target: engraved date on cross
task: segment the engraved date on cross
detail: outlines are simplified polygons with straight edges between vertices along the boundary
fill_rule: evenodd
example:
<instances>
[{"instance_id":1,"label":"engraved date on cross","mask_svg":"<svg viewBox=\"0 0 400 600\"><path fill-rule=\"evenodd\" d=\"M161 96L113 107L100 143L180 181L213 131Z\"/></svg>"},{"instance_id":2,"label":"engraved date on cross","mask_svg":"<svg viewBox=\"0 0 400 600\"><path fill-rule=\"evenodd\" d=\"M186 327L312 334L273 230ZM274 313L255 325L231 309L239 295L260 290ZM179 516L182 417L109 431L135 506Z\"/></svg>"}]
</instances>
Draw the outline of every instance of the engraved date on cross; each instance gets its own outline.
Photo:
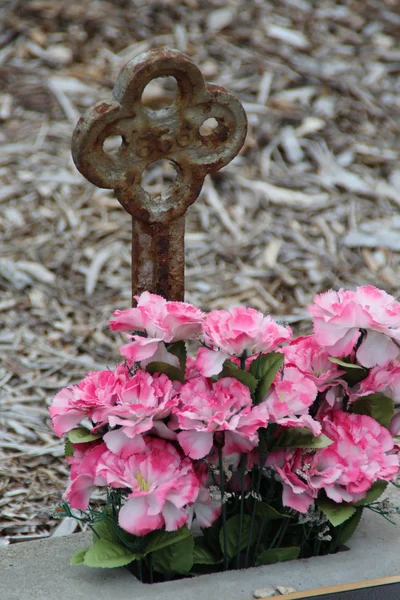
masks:
<instances>
[{"instance_id":1,"label":"engraved date on cross","mask_svg":"<svg viewBox=\"0 0 400 600\"><path fill-rule=\"evenodd\" d=\"M121 72L114 87L112 100L95 104L80 118L73 134L72 151L74 162L81 173L91 182L99 187L113 189L120 203L132 217L132 285L133 295L148 290L173 300L184 300L184 215L187 209L199 196L206 174L219 170L236 156L244 142L247 126L246 116L240 102L222 87L205 83L200 71L188 57L174 50L157 49L142 54L129 62ZM152 79L173 76L178 84L176 101L166 108L154 110L142 105L143 90ZM161 159L170 160L177 174L174 182L161 194L151 194L142 188L142 175L148 166ZM105 150L105 140L119 136L121 144L113 156ZM208 135L201 134L201 125L210 118L216 119L217 127Z\"/></svg>"}]
</instances>

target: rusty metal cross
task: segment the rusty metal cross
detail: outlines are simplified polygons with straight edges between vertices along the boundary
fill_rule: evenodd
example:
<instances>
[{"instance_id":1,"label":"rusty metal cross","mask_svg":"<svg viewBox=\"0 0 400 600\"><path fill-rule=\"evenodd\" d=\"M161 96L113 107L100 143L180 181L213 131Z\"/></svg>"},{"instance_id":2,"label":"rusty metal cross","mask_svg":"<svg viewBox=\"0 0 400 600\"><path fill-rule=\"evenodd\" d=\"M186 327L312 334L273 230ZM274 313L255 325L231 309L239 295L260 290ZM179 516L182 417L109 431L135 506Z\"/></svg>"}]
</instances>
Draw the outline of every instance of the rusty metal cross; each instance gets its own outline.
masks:
<instances>
[{"instance_id":1,"label":"rusty metal cross","mask_svg":"<svg viewBox=\"0 0 400 600\"><path fill-rule=\"evenodd\" d=\"M132 291L134 295L146 290L162 295L171 300L184 300L184 242L185 212L199 195L206 175L223 167L236 156L244 142L247 126L246 115L239 101L222 87L205 83L200 71L186 55L167 49L157 49L142 54L127 63L117 79L111 100L99 102L92 107L80 118L73 134L72 151L74 161L79 171L96 186L114 190L119 202L132 217ZM141 104L144 87L154 78L172 76L177 80L177 97L170 107L153 110ZM154 162L162 158L170 160L178 175L168 189L159 194L150 194L144 190L141 183L143 171ZM104 150L105 139L118 135L123 141L113 157ZM212 117L219 123L211 135L201 135L201 124Z\"/></svg>"}]
</instances>

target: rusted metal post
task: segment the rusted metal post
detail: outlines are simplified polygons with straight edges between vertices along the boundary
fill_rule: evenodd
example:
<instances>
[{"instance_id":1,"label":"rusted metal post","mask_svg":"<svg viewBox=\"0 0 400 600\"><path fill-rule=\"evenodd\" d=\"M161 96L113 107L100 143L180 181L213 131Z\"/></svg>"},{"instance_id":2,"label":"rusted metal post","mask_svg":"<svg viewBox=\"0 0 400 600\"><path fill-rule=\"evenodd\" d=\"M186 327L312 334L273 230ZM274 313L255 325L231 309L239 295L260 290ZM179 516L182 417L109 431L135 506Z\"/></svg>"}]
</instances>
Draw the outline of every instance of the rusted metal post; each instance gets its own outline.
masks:
<instances>
[{"instance_id":1,"label":"rusted metal post","mask_svg":"<svg viewBox=\"0 0 400 600\"><path fill-rule=\"evenodd\" d=\"M171 300L184 300L184 240L185 212L199 195L206 175L218 170L232 160L243 145L247 127L246 115L239 101L222 87L205 83L201 73L194 63L185 55L173 50L157 49L142 54L129 62L118 76L111 100L99 102L92 107L80 118L73 134L72 151L74 162L81 173L96 186L115 190L116 197L133 219L132 262L132 290L133 296L145 290L162 295ZM145 107L141 100L144 89L153 78L171 76L177 80L177 97L170 107L156 110ZM152 163L163 158L169 160L177 172L176 181L161 194L150 194L141 187L142 172ZM114 157L107 154L103 146L106 139L113 136L121 136L122 142ZM200 126L209 118L215 118L218 124L214 132L206 136L200 134Z\"/></svg>"}]
</instances>

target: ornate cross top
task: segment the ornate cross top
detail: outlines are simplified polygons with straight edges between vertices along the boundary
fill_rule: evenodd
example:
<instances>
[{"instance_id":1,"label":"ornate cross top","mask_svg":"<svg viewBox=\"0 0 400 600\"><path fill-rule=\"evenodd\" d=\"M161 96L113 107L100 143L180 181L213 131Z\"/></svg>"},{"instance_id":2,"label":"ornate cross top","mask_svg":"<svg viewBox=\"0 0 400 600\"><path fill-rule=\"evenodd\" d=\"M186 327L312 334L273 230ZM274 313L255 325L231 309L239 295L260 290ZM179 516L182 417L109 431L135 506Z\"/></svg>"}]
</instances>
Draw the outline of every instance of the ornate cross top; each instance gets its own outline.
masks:
<instances>
[{"instance_id":1,"label":"ornate cross top","mask_svg":"<svg viewBox=\"0 0 400 600\"><path fill-rule=\"evenodd\" d=\"M200 71L188 57L174 50L157 49L142 54L129 62L119 75L110 101L98 102L80 118L73 134L72 151L74 161L79 171L91 182L101 188L114 189L118 200L133 219L132 256L132 290L134 295L146 290L162 295L171 300L184 300L184 216L187 209L199 196L206 174L219 170L234 158L243 144L247 127L246 115L239 101L222 87L205 83ZM151 79L171 75L177 80L177 98L168 108L153 110L142 104L142 92ZM162 158L169 159L178 174L174 183L160 194L150 194L143 189L141 183L143 171L152 163ZM122 142L114 157L107 154L103 147L105 140L113 136L121 136ZM215 118L218 124L215 130L208 136L200 134L200 126L210 118Z\"/></svg>"}]
</instances>

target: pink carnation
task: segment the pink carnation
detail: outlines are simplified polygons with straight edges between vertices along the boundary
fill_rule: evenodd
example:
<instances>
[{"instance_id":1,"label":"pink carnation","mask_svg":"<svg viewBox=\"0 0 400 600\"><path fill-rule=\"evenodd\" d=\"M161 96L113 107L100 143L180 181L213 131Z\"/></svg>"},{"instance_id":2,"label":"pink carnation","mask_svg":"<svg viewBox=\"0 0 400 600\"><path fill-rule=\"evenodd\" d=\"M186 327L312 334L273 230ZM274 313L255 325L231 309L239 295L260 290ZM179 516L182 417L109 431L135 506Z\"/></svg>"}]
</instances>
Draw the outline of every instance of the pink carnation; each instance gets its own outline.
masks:
<instances>
[{"instance_id":1,"label":"pink carnation","mask_svg":"<svg viewBox=\"0 0 400 600\"><path fill-rule=\"evenodd\" d=\"M179 407L174 410L175 415L176 427L182 430L178 435L178 441L187 455L197 460L204 457L212 451L215 432L224 432L224 445L223 452L227 455L237 452L247 452L256 446L258 439L258 428L267 426L268 420L268 412L265 405L253 406L248 387L233 378L223 378L214 383L202 377L197 377L184 384L181 390Z\"/></svg>"},{"instance_id":2,"label":"pink carnation","mask_svg":"<svg viewBox=\"0 0 400 600\"><path fill-rule=\"evenodd\" d=\"M117 402L108 411L108 421L111 427L121 426L125 434L130 437L148 432L153 428L154 421L166 418L177 404L177 392L171 380L164 374L157 373L153 375L139 369L120 389Z\"/></svg>"},{"instance_id":3,"label":"pink carnation","mask_svg":"<svg viewBox=\"0 0 400 600\"><path fill-rule=\"evenodd\" d=\"M268 455L265 465L272 468L276 471L283 486L282 501L283 505L289 507L302 513L306 512L312 503L317 497L320 489L330 485L337 480L341 473L341 469L335 465L328 465L322 468L318 458L318 454L313 451L309 451L301 449L287 449L275 451Z\"/></svg>"},{"instance_id":4,"label":"pink carnation","mask_svg":"<svg viewBox=\"0 0 400 600\"><path fill-rule=\"evenodd\" d=\"M107 370L95 372L91 372L77 385L63 389L57 393L49 410L52 421L52 426L57 436L61 436L81 422L85 418L91 419L95 422L99 422L103 419L103 411L112 406L116 403L121 386L127 379L129 375L124 367L120 366L114 371Z\"/></svg>"},{"instance_id":5,"label":"pink carnation","mask_svg":"<svg viewBox=\"0 0 400 600\"><path fill-rule=\"evenodd\" d=\"M141 536L164 526L167 531L173 531L183 526L188 520L188 505L194 503L198 497L200 484L193 470L192 461L186 458L182 459L177 450L169 443L157 438L147 438L145 452L137 453L123 459L109 451L104 454L97 468L97 474L103 477L109 487L128 489L129 493L127 500L120 510L119 515L119 524L125 530L135 535Z\"/></svg>"},{"instance_id":6,"label":"pink carnation","mask_svg":"<svg viewBox=\"0 0 400 600\"><path fill-rule=\"evenodd\" d=\"M314 299L314 304L310 306L308 310L313 316L315 336L319 344L324 347L334 356L345 356L351 354L361 334L361 329L367 331L356 353L357 361L365 367L372 367L376 365L383 365L399 356L400 328L400 303L387 293L372 286L362 286L353 291L341 289L337 292L331 291L318 295Z\"/></svg>"},{"instance_id":7,"label":"pink carnation","mask_svg":"<svg viewBox=\"0 0 400 600\"><path fill-rule=\"evenodd\" d=\"M203 375L208 377L219 373L225 360L231 356L241 356L245 353L248 357L262 352L267 354L280 344L291 340L292 333L290 327L284 327L273 321L270 315L266 315L254 309L238 306L228 310L213 310L207 316L203 324L203 335L205 344L214 349L202 348L198 352L197 367Z\"/></svg>"},{"instance_id":8,"label":"pink carnation","mask_svg":"<svg viewBox=\"0 0 400 600\"><path fill-rule=\"evenodd\" d=\"M137 307L124 310L116 310L113 315L114 319L110 323L111 330L128 332L133 331L142 332L146 337L139 335L128 336L134 341L121 347L121 353L126 357L136 362L152 358L161 344L174 342L193 338L200 334L203 320L205 315L201 310L187 303L167 301L160 296L146 292L136 297Z\"/></svg>"},{"instance_id":9,"label":"pink carnation","mask_svg":"<svg viewBox=\"0 0 400 600\"><path fill-rule=\"evenodd\" d=\"M355 388L353 388L350 398L351 403L357 399L357 398L378 392L393 399L396 403L400 402L400 361L394 361L382 367L376 366L370 370L367 377Z\"/></svg>"},{"instance_id":10,"label":"pink carnation","mask_svg":"<svg viewBox=\"0 0 400 600\"><path fill-rule=\"evenodd\" d=\"M98 441L81 444L74 444L74 456L67 458L67 462L71 465L69 485L64 495L64 499L67 500L72 508L83 510L87 508L89 501L94 486L101 486L105 485L104 479L96 473L97 467L103 455L107 450L106 445Z\"/></svg>"},{"instance_id":11,"label":"pink carnation","mask_svg":"<svg viewBox=\"0 0 400 600\"><path fill-rule=\"evenodd\" d=\"M339 369L338 365L334 364L329 360L330 352L320 346L313 335L299 337L292 341L290 345L283 348L282 351L285 356L285 365L295 367L315 383L319 391L323 391L337 382L344 371Z\"/></svg>"},{"instance_id":12,"label":"pink carnation","mask_svg":"<svg viewBox=\"0 0 400 600\"><path fill-rule=\"evenodd\" d=\"M220 516L222 508L222 504L218 488L214 485L211 491L209 487L208 465L203 461L193 462L194 468L200 484L199 494L195 502L188 507L189 518L188 522L188 526L191 527L193 520L196 520L196 524L203 528L211 526L216 519Z\"/></svg>"},{"instance_id":13,"label":"pink carnation","mask_svg":"<svg viewBox=\"0 0 400 600\"><path fill-rule=\"evenodd\" d=\"M315 383L295 367L285 367L282 375L278 373L268 393L263 402L267 407L271 420L280 424L292 427L306 427L311 429L315 435L320 435L321 431L321 425L309 415L309 408L315 401L318 391Z\"/></svg>"},{"instance_id":14,"label":"pink carnation","mask_svg":"<svg viewBox=\"0 0 400 600\"><path fill-rule=\"evenodd\" d=\"M399 456L393 453L394 443L389 431L378 423L375 419L366 415L352 414L337 410L327 415L323 421L323 433L335 442L331 445L318 451L318 460L319 468L325 469L336 466L341 468L341 473L333 485L325 487L327 496L337 502L353 502L362 499L375 480L393 480L399 471Z\"/></svg>"}]
</instances>

